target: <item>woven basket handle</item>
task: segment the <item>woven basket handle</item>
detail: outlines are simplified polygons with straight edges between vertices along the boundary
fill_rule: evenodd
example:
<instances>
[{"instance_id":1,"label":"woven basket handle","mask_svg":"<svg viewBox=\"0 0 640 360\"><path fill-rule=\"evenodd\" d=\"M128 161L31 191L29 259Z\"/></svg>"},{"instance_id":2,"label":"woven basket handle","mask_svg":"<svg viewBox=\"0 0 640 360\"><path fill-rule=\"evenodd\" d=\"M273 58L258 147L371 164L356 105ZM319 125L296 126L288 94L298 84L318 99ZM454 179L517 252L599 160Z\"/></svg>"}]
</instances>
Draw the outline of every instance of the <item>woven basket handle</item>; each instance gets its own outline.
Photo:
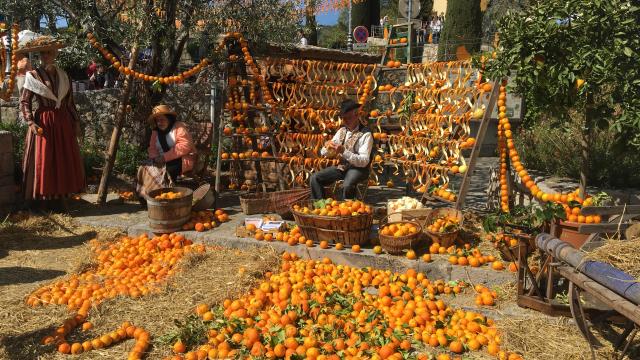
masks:
<instances>
[{"instance_id":1,"label":"woven basket handle","mask_svg":"<svg viewBox=\"0 0 640 360\"><path fill-rule=\"evenodd\" d=\"M253 192L258 193L259 191L260 185L262 188L262 192L266 193L267 191L265 183L262 182L262 183L257 184L255 188L255 191L248 191L248 193L252 193Z\"/></svg>"}]
</instances>

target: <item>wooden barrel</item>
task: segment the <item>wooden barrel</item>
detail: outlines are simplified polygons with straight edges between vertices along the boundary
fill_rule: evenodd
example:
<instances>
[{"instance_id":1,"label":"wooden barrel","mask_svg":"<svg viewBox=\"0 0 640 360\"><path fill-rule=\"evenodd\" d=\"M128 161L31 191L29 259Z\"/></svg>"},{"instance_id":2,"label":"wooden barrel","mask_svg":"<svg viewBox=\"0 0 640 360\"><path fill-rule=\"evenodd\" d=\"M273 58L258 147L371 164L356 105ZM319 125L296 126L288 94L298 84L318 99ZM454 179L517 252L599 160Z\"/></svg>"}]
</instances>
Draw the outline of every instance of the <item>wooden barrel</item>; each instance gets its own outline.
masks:
<instances>
[{"instance_id":1,"label":"wooden barrel","mask_svg":"<svg viewBox=\"0 0 640 360\"><path fill-rule=\"evenodd\" d=\"M191 216L193 193L192 189L181 187L173 187L171 188L164 188L151 191L146 198L148 211L149 225L154 233L171 233L181 230L183 225L189 221ZM168 191L175 192L179 192L183 194L181 198L173 200L156 200L154 197Z\"/></svg>"}]
</instances>

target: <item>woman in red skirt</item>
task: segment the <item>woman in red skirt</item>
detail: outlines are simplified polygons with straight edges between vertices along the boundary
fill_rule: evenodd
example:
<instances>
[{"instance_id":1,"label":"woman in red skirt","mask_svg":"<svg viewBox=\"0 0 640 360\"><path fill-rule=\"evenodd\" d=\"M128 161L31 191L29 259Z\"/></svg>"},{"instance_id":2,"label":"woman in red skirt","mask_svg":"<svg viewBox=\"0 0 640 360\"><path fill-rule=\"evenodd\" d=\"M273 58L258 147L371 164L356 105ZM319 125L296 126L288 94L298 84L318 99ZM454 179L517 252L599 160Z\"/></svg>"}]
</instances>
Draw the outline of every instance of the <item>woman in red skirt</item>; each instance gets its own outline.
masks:
<instances>
[{"instance_id":1,"label":"woman in red skirt","mask_svg":"<svg viewBox=\"0 0 640 360\"><path fill-rule=\"evenodd\" d=\"M70 77L54 64L58 51L63 45L50 36L40 36L19 49L17 53L40 52L41 66L26 74L24 86L20 101L20 110L28 126L23 164L23 191L26 202L34 200L57 200L66 211L66 200L70 194L82 192L85 187L84 171L77 138L80 134L80 120L74 103ZM34 98L38 105L34 110L33 103Z\"/></svg>"}]
</instances>

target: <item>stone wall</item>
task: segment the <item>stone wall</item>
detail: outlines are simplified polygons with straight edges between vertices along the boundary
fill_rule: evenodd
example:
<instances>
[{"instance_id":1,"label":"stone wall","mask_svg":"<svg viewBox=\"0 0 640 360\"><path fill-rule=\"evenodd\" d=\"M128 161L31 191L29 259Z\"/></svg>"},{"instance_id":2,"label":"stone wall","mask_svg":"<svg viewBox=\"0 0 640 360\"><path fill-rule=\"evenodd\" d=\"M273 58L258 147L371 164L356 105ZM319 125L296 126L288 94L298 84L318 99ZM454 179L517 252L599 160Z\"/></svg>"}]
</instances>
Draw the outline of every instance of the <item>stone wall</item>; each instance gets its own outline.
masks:
<instances>
[{"instance_id":1,"label":"stone wall","mask_svg":"<svg viewBox=\"0 0 640 360\"><path fill-rule=\"evenodd\" d=\"M9 101L0 100L0 123L11 124L15 123L18 117L18 98L13 98Z\"/></svg>"},{"instance_id":2,"label":"stone wall","mask_svg":"<svg viewBox=\"0 0 640 360\"><path fill-rule=\"evenodd\" d=\"M114 125L115 115L120 103L121 89L108 89L79 92L74 93L74 99L83 124L85 138L92 140L98 140L106 145ZM173 108L178 114L179 120L187 122L200 121L209 121L210 102L208 93L205 93L203 87L188 84L170 88L164 96L164 102ZM128 113L123 133L124 141L137 142L144 138L144 132L147 125L145 121L148 112L143 110L139 115L137 107L142 106L140 97L135 95L143 89L137 89L133 93L131 102L133 111Z\"/></svg>"},{"instance_id":3,"label":"stone wall","mask_svg":"<svg viewBox=\"0 0 640 360\"><path fill-rule=\"evenodd\" d=\"M0 131L0 216L12 209L15 203L15 199L16 197L14 181L13 141L12 134L6 131Z\"/></svg>"}]
</instances>

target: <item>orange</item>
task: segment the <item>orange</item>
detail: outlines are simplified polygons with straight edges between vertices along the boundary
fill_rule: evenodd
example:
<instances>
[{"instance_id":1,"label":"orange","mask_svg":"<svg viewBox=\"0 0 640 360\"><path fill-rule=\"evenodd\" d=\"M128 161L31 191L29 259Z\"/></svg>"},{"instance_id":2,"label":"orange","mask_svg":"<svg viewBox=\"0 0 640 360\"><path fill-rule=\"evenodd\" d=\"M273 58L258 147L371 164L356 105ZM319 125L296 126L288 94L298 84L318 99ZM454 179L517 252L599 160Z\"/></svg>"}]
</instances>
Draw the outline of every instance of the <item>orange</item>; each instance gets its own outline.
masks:
<instances>
[{"instance_id":1,"label":"orange","mask_svg":"<svg viewBox=\"0 0 640 360\"><path fill-rule=\"evenodd\" d=\"M58 346L58 351L61 353L65 354L69 354L71 351L71 347L68 343L64 342Z\"/></svg>"},{"instance_id":2,"label":"orange","mask_svg":"<svg viewBox=\"0 0 640 360\"><path fill-rule=\"evenodd\" d=\"M178 340L173 346L172 348L174 353L185 353L186 351L186 347L184 343L180 340Z\"/></svg>"},{"instance_id":3,"label":"orange","mask_svg":"<svg viewBox=\"0 0 640 360\"><path fill-rule=\"evenodd\" d=\"M360 245L353 245L351 250L353 250L351 251L357 253L361 252L361 248Z\"/></svg>"}]
</instances>

